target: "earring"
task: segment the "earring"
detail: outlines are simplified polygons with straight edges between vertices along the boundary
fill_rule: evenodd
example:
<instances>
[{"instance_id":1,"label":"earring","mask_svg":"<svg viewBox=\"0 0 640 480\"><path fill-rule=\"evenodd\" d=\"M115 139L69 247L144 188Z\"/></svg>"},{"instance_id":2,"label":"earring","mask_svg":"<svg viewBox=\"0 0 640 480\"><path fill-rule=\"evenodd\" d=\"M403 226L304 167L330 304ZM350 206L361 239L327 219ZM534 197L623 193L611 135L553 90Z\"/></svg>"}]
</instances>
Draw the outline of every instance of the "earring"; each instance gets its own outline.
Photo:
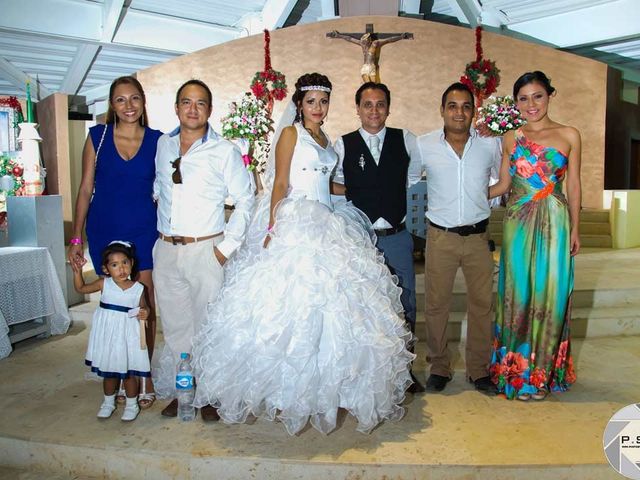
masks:
<instances>
[{"instance_id":1,"label":"earring","mask_svg":"<svg viewBox=\"0 0 640 480\"><path fill-rule=\"evenodd\" d=\"M142 125L144 128L144 111L140 118L141 127Z\"/></svg>"}]
</instances>

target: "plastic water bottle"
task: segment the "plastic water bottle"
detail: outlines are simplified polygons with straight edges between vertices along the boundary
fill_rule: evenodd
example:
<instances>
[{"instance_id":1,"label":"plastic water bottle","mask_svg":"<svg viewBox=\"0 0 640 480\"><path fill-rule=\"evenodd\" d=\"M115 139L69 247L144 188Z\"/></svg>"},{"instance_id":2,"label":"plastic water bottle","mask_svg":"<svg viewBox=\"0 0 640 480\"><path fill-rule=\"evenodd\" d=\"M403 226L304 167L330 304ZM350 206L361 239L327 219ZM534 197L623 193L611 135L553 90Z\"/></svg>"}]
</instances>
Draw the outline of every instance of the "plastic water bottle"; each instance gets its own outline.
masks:
<instances>
[{"instance_id":1,"label":"plastic water bottle","mask_svg":"<svg viewBox=\"0 0 640 480\"><path fill-rule=\"evenodd\" d=\"M192 421L195 417L195 408L193 407L194 395L195 397L194 380L190 360L190 355L187 353L181 353L181 359L177 367L176 384L178 403L178 417L183 421Z\"/></svg>"}]
</instances>

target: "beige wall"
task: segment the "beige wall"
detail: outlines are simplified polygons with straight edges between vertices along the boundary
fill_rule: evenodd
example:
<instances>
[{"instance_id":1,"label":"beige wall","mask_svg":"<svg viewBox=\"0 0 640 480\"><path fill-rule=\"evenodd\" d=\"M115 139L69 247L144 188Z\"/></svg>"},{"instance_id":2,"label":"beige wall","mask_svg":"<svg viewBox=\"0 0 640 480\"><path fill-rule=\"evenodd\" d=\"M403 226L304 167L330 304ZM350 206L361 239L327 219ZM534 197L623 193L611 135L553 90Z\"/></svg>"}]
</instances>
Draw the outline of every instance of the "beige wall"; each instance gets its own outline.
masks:
<instances>
[{"instance_id":1,"label":"beige wall","mask_svg":"<svg viewBox=\"0 0 640 480\"><path fill-rule=\"evenodd\" d=\"M42 160L47 172L45 180L47 194L58 194L62 196L62 204L65 238L70 236L74 196L71 191L71 185L69 145L68 98L66 94L55 93L37 103L37 118L39 125L39 132L43 141L41 145Z\"/></svg>"},{"instance_id":2,"label":"beige wall","mask_svg":"<svg viewBox=\"0 0 640 480\"><path fill-rule=\"evenodd\" d=\"M613 248L631 248L640 246L640 213L640 190L622 190L620 191L605 191L606 203L610 205L610 218Z\"/></svg>"},{"instance_id":3,"label":"beige wall","mask_svg":"<svg viewBox=\"0 0 640 480\"><path fill-rule=\"evenodd\" d=\"M407 128L419 135L440 127L439 104L442 91L451 83L459 79L467 62L475 58L474 33L471 29L400 17L370 16L344 18L278 30L271 33L272 65L286 75L291 92L296 78L305 72L318 71L329 76L334 86L330 113L325 128L332 139L359 126L355 112L353 95L361 82L362 53L360 48L343 40L326 38L325 34L335 29L344 32L363 32L366 23L373 23L377 32L412 32L415 40L403 40L383 47L380 62L382 81L390 87L392 95L390 126ZM559 92L551 104L551 117L560 122L576 126L581 131L583 140L583 207L601 208L604 182L604 137L606 90L606 64L495 34L484 33L483 46L486 57L496 61L503 79L497 94L509 94L515 78L526 71L537 69L545 71ZM146 91L151 125L164 131L172 130L177 124L173 107L176 88L189 78L200 78L210 85L214 94L213 125L217 130L230 102L247 90L253 74L263 68L263 39L261 34L205 49L141 71L137 74ZM284 108L284 102L277 102L275 109L276 121Z\"/></svg>"},{"instance_id":4,"label":"beige wall","mask_svg":"<svg viewBox=\"0 0 640 480\"><path fill-rule=\"evenodd\" d=\"M74 206L82 175L82 154L88 131L89 126L93 125L93 122L89 122L82 120L71 120L68 122L69 136L69 156L70 178L70 184L71 198Z\"/></svg>"}]
</instances>

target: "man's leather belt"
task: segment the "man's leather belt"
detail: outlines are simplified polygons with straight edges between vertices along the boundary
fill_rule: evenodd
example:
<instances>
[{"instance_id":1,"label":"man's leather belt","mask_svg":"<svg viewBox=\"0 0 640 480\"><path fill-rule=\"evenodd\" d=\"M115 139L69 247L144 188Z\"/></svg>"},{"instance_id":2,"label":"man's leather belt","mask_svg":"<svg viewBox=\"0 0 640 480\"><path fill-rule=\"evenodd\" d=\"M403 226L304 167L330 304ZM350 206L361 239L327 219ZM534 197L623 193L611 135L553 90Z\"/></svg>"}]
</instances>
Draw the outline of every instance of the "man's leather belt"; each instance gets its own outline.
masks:
<instances>
[{"instance_id":1,"label":"man's leather belt","mask_svg":"<svg viewBox=\"0 0 640 480\"><path fill-rule=\"evenodd\" d=\"M405 223L400 223L397 227L393 228L381 229L374 229L375 234L380 237L382 237L392 235L402 231L406 229Z\"/></svg>"},{"instance_id":2,"label":"man's leather belt","mask_svg":"<svg viewBox=\"0 0 640 480\"><path fill-rule=\"evenodd\" d=\"M197 237L177 236L178 235L170 236L160 233L159 238L174 245L182 245L199 242L211 239L223 234L220 232L215 234L201 237Z\"/></svg>"},{"instance_id":3,"label":"man's leather belt","mask_svg":"<svg viewBox=\"0 0 640 480\"><path fill-rule=\"evenodd\" d=\"M489 220L485 219L473 225L454 227L449 227L451 228L441 226L429 221L430 226L434 227L438 229L443 230L447 232L455 233L461 236L467 236L473 234L479 234L485 232L489 222Z\"/></svg>"}]
</instances>

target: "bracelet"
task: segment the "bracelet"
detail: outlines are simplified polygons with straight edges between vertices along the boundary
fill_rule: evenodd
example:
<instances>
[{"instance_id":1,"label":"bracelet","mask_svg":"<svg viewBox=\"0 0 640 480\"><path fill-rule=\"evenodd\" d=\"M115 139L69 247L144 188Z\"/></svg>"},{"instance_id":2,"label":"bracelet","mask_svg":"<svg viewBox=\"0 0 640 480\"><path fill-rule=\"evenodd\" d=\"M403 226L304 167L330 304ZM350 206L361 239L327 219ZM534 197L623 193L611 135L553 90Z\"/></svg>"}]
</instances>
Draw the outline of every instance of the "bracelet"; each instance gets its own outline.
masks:
<instances>
[{"instance_id":1,"label":"bracelet","mask_svg":"<svg viewBox=\"0 0 640 480\"><path fill-rule=\"evenodd\" d=\"M69 242L70 245L82 245L83 243L81 238L79 237L73 237L75 238L71 238Z\"/></svg>"},{"instance_id":2,"label":"bracelet","mask_svg":"<svg viewBox=\"0 0 640 480\"><path fill-rule=\"evenodd\" d=\"M267 231L269 233L273 233L274 226L273 225L269 225L271 226L268 226Z\"/></svg>"}]
</instances>

